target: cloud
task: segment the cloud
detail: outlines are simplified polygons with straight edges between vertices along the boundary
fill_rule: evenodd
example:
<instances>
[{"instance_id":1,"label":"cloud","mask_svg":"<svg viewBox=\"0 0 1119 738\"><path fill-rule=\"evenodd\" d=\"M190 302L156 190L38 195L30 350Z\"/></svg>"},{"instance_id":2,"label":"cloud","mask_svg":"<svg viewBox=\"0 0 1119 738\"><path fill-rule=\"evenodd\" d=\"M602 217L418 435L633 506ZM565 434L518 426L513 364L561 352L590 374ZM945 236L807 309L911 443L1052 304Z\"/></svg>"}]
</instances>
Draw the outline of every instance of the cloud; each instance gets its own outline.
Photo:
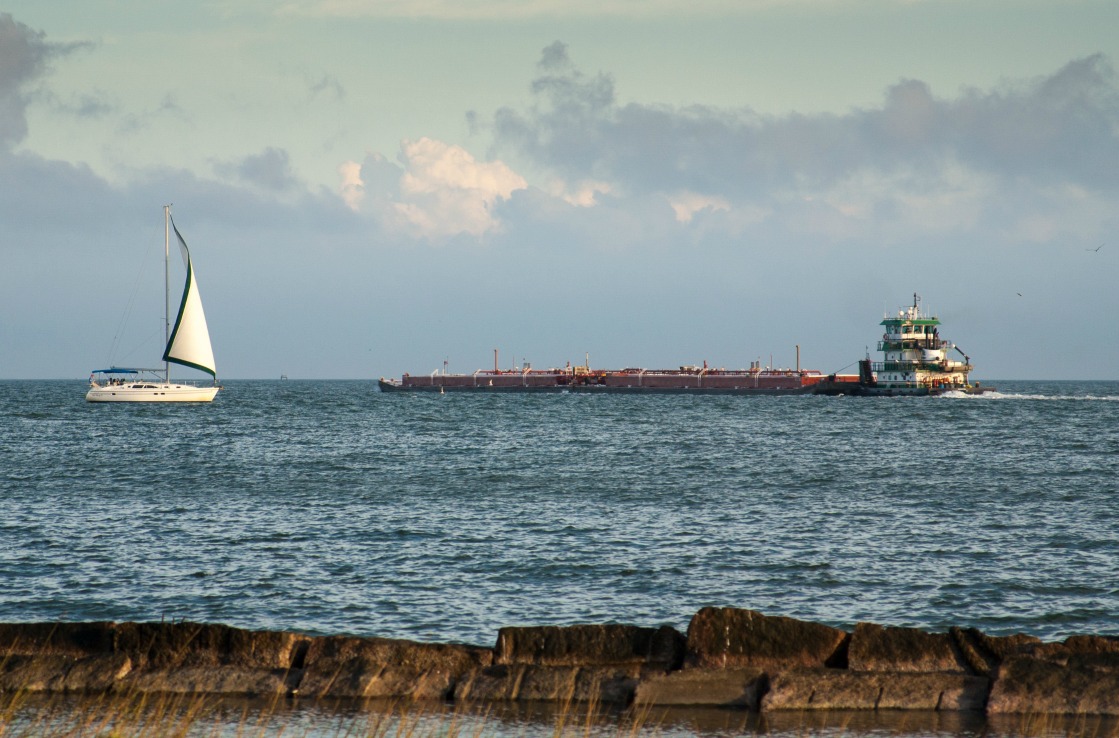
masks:
<instances>
[{"instance_id":1,"label":"cloud","mask_svg":"<svg viewBox=\"0 0 1119 738\"><path fill-rule=\"evenodd\" d=\"M26 99L23 93L23 88L43 73L51 57L57 53L57 47L44 41L44 33L35 31L25 25L17 22L7 13L0 13L0 145L10 145L23 139L27 135L26 110Z\"/></svg>"},{"instance_id":2,"label":"cloud","mask_svg":"<svg viewBox=\"0 0 1119 738\"><path fill-rule=\"evenodd\" d=\"M358 162L348 161L339 165L338 170L341 181L339 195L351 210L358 211L364 196L364 182L361 176L361 166Z\"/></svg>"},{"instance_id":3,"label":"cloud","mask_svg":"<svg viewBox=\"0 0 1119 738\"><path fill-rule=\"evenodd\" d=\"M1024 177L1040 183L1057 180L1112 189L1119 187L1119 134L1119 92L1111 65L1101 55L1075 61L1047 78L1005 84L994 90L967 90L954 98L937 97L923 81L905 80L887 90L882 106L843 114L761 116L748 109L722 110L699 106L680 108L650 104L617 104L612 78L603 74L587 75L571 64L561 43L545 48L532 88L534 103L526 110L504 108L496 112L491 125L497 153L520 157L569 181L595 179L629 192L690 192L736 198L765 198L779 192L827 189L873 170L890 177L909 170L942 170L945 162L994 177Z\"/></svg>"},{"instance_id":4,"label":"cloud","mask_svg":"<svg viewBox=\"0 0 1119 738\"><path fill-rule=\"evenodd\" d=\"M680 0L411 0L404 2L397 0L289 0L280 6L279 12L288 15L329 17L418 18L448 20L499 20L551 18L623 18L629 20L661 18L679 14ZM693 17L707 15L724 17L782 5L809 7L819 0L693 0L688 5L688 13Z\"/></svg>"},{"instance_id":5,"label":"cloud","mask_svg":"<svg viewBox=\"0 0 1119 738\"><path fill-rule=\"evenodd\" d=\"M31 95L25 88L46 72L51 61L77 51L92 48L92 43L83 41L67 43L46 42L44 34L16 21L10 13L0 13L0 146L7 147L22 140L27 135L26 107ZM91 96L84 96L73 106L79 115L96 115L104 112L101 103Z\"/></svg>"},{"instance_id":6,"label":"cloud","mask_svg":"<svg viewBox=\"0 0 1119 738\"><path fill-rule=\"evenodd\" d=\"M384 220L388 226L418 238L439 240L462 234L478 237L499 229L502 224L493 211L497 204L510 198L513 192L527 187L526 180L500 161L479 162L464 148L424 137L414 141L403 141L398 157L401 167L396 167L379 155L370 155L360 167L354 162L346 162L339 169L342 180L340 194L352 210L369 210Z\"/></svg>"},{"instance_id":7,"label":"cloud","mask_svg":"<svg viewBox=\"0 0 1119 738\"><path fill-rule=\"evenodd\" d=\"M540 228L566 233L582 249L667 248L673 242L751 250L763 244L814 243L820 249L869 240L902 245L915 237L951 239L982 231L1000 243L1035 242L1105 229L1119 176L1106 162L1119 160L1119 93L1109 62L1099 55L1075 61L1043 78L1005 82L989 90L965 89L950 97L940 96L923 80L902 80L884 90L881 105L840 114L762 116L748 109L620 103L611 75L586 73L573 63L567 46L558 40L542 50L531 85L532 101L522 108L501 107L486 120L474 112L466 116L474 134L493 137L485 162L463 148L427 138L404 142L394 163L377 154L342 166L340 195L349 206L395 234L438 242L465 236L464 244L505 234L513 240L543 242ZM1046 217L1035 213L1042 202Z\"/></svg>"},{"instance_id":8,"label":"cloud","mask_svg":"<svg viewBox=\"0 0 1119 738\"><path fill-rule=\"evenodd\" d=\"M611 193L611 187L609 183L593 180L588 180L572 183L556 178L551 180L546 189L552 194L570 204L582 207L589 207L595 205L598 201L600 196Z\"/></svg>"},{"instance_id":9,"label":"cloud","mask_svg":"<svg viewBox=\"0 0 1119 738\"><path fill-rule=\"evenodd\" d=\"M1037 179L1055 178L1062 181L1109 188L1119 187L1119 169L1113 165L1119 158L1119 89L1113 68L1105 57L1097 54L1068 64L1053 75L991 91L970 90L958 100L940 104L948 145L974 166L994 172Z\"/></svg>"},{"instance_id":10,"label":"cloud","mask_svg":"<svg viewBox=\"0 0 1119 738\"><path fill-rule=\"evenodd\" d=\"M696 213L706 210L715 211L730 211L730 202L721 197L714 197L691 192L682 192L670 197L670 203L678 221L684 223L691 221Z\"/></svg>"},{"instance_id":11,"label":"cloud","mask_svg":"<svg viewBox=\"0 0 1119 738\"><path fill-rule=\"evenodd\" d=\"M72 94L65 98L61 98L51 91L41 88L36 90L28 92L24 97L25 102L42 104L50 108L54 112L81 120L93 120L103 118L119 110L121 106L103 91L84 92Z\"/></svg>"},{"instance_id":12,"label":"cloud","mask_svg":"<svg viewBox=\"0 0 1119 738\"><path fill-rule=\"evenodd\" d=\"M345 98L346 94L345 89L337 78L331 75L324 75L315 82L310 83L309 87L312 98L316 98L323 94L327 94L335 100L341 100Z\"/></svg>"},{"instance_id":13,"label":"cloud","mask_svg":"<svg viewBox=\"0 0 1119 738\"><path fill-rule=\"evenodd\" d=\"M62 103L63 109L71 111L76 117L93 119L103 117L117 110L120 106L107 100L103 94L82 94L72 96L69 102Z\"/></svg>"},{"instance_id":14,"label":"cloud","mask_svg":"<svg viewBox=\"0 0 1119 738\"><path fill-rule=\"evenodd\" d=\"M264 190L276 193L290 192L302 187L299 179L293 175L289 155L285 150L272 147L268 147L261 153L245 157L238 162L218 164L215 168L221 175L235 178L245 183Z\"/></svg>"},{"instance_id":15,"label":"cloud","mask_svg":"<svg viewBox=\"0 0 1119 738\"><path fill-rule=\"evenodd\" d=\"M475 117L475 130L493 135L491 154L537 176L544 190L570 203L601 208L606 203L659 202L671 212L679 238L742 244L816 242L821 246L870 240L900 244L912 241L915 233L942 238L984 232L997 243L1037 242L1105 231L1115 219L1108 212L1119 182L1119 87L1108 59L1098 55L1072 61L1049 76L1001 83L990 89L965 89L950 97L940 96L923 80L902 80L885 90L881 105L837 114L760 115L751 110L620 102L610 75L584 73L570 59L566 45L556 42L543 49L531 87L533 98L527 107L498 109L487 122ZM617 243L626 216L616 209L618 228L603 227L603 242ZM1064 209L1064 216L1026 218L1040 204L1047 212Z\"/></svg>"},{"instance_id":16,"label":"cloud","mask_svg":"<svg viewBox=\"0 0 1119 738\"><path fill-rule=\"evenodd\" d=\"M159 106L152 110L147 110L136 113L131 113L123 118L117 129L119 133L127 135L134 134L145 130L155 125L158 121L169 118L183 122L189 123L193 120L193 116L179 104L174 95L168 94L161 99Z\"/></svg>"}]
</instances>

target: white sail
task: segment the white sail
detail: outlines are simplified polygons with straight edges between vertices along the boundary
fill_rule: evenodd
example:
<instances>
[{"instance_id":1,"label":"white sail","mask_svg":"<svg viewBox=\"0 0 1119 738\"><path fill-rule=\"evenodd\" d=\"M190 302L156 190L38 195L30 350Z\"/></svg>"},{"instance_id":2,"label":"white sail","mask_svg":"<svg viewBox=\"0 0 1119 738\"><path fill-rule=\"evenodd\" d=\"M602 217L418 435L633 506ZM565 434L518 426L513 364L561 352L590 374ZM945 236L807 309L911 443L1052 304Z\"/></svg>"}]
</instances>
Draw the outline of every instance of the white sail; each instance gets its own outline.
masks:
<instances>
[{"instance_id":1,"label":"white sail","mask_svg":"<svg viewBox=\"0 0 1119 738\"><path fill-rule=\"evenodd\" d=\"M187 245L171 219L186 269L186 280L178 314L164 353L163 360L198 369L216 377L216 368L205 316Z\"/></svg>"}]
</instances>

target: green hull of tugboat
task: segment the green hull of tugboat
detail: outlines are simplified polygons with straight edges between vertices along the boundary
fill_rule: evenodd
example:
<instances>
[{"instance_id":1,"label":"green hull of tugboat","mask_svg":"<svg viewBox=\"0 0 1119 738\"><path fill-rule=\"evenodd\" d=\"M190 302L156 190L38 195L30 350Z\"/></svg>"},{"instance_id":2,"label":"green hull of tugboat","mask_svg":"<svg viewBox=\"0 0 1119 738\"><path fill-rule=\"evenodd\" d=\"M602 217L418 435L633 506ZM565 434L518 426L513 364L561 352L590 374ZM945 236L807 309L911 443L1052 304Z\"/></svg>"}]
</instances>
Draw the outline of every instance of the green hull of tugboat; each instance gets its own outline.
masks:
<instances>
[{"instance_id":1,"label":"green hull of tugboat","mask_svg":"<svg viewBox=\"0 0 1119 738\"><path fill-rule=\"evenodd\" d=\"M925 396L937 396L953 393L976 395L997 391L993 386L981 386L980 383L959 385L926 386L922 385L903 387L895 386L885 387L878 384L871 367L870 359L865 359L860 362L860 373L859 380L855 382L845 381L835 381L829 376L811 388L811 394L836 396L840 395L870 397Z\"/></svg>"}]
</instances>

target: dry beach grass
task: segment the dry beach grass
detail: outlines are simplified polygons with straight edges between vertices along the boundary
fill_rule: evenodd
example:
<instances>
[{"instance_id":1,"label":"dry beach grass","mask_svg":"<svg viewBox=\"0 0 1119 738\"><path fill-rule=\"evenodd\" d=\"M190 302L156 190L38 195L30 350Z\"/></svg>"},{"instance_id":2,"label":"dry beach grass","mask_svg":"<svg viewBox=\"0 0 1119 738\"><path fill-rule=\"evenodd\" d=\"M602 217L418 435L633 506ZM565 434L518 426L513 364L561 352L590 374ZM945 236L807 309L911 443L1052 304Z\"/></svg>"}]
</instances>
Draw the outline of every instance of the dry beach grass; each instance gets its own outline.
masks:
<instances>
[{"instance_id":1,"label":"dry beach grass","mask_svg":"<svg viewBox=\"0 0 1119 738\"><path fill-rule=\"evenodd\" d=\"M571 703L515 710L500 716L490 707L484 710L455 708L443 703L426 704L383 701L336 700L303 704L281 696L270 700L191 694L73 695L18 691L0 695L0 738L27 738L45 736L68 738L236 737L299 736L322 738L467 738L522 735L574 738L581 736L597 738L658 735L659 731L648 709L606 711L596 704Z\"/></svg>"},{"instance_id":2,"label":"dry beach grass","mask_svg":"<svg viewBox=\"0 0 1119 738\"><path fill-rule=\"evenodd\" d=\"M895 711L867 712L794 712L768 716L746 711L634 708L614 709L588 703L456 707L449 704L350 700L301 702L281 697L268 700L187 694L71 695L20 691L0 694L0 738L151 738L155 737L258 738L285 736L324 738L622 738L749 735L788 738L862 736L868 738L949 736L1025 738L1119 738L1119 722L1108 717L1040 714L992 716Z\"/></svg>"}]
</instances>

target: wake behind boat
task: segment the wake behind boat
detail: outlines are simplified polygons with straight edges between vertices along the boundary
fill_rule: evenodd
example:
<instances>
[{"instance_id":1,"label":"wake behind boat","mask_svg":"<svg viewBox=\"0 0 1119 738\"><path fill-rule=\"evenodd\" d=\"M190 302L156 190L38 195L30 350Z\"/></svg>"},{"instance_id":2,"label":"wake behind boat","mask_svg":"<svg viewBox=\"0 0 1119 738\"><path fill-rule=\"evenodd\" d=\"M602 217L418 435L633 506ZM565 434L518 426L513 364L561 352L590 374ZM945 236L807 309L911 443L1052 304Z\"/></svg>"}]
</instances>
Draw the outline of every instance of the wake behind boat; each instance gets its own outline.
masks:
<instances>
[{"instance_id":1,"label":"wake behind boat","mask_svg":"<svg viewBox=\"0 0 1119 738\"><path fill-rule=\"evenodd\" d=\"M205 316L200 298L188 247L170 215L170 206L164 206L165 222L165 348L163 356L164 365L162 369L149 369L118 367L94 371L90 377L90 388L85 396L88 402L211 402L220 388L217 382L215 364ZM169 246L171 229L175 233L186 270L186 278L179 309L173 329L170 322L169 293ZM212 387L170 381L170 362L209 373L213 378Z\"/></svg>"}]
</instances>

